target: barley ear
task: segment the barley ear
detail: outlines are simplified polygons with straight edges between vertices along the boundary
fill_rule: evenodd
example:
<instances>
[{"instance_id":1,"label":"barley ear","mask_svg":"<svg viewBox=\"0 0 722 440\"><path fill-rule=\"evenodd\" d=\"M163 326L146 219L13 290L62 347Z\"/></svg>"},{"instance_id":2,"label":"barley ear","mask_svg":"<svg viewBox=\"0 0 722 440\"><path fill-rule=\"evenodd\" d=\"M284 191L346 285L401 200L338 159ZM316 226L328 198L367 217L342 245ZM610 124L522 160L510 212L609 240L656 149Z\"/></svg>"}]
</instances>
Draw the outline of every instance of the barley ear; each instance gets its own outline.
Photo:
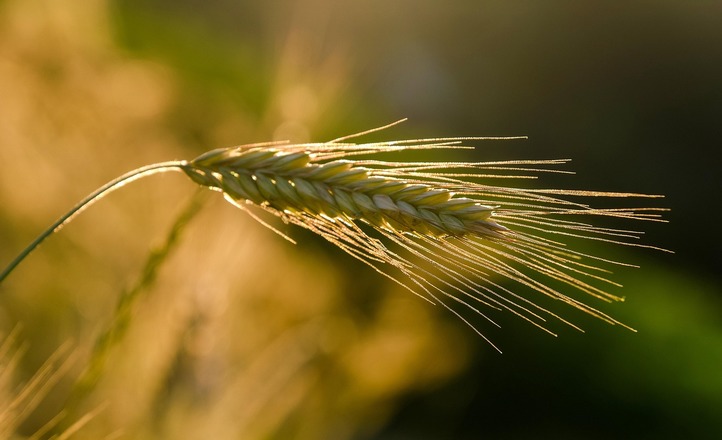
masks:
<instances>
[{"instance_id":1,"label":"barley ear","mask_svg":"<svg viewBox=\"0 0 722 440\"><path fill-rule=\"evenodd\" d=\"M585 239L609 244L666 250L640 243L641 231L596 226L590 219L604 217L616 220L665 222L661 215L667 209L652 207L624 208L596 208L578 198L656 198L661 196L641 194L575 190L527 188L494 182L537 178L540 173L571 173L555 168L568 162L564 159L479 162L399 162L377 159L378 155L413 150L470 149L461 142L475 140L524 138L440 138L358 143L347 142L357 134L327 142L299 144L264 143L212 150L190 161L165 162L137 169L107 184L88 196L37 238L0 274L0 283L39 244L84 209L108 193L137 178L166 171L182 171L196 183L222 193L227 200L290 241L294 241L253 212L259 210L317 234L383 276L432 303L440 304L486 338L457 308L473 313L497 325L483 310L507 311L554 335L546 326L549 318L581 329L539 304L551 298L609 323L630 328L586 302L589 297L608 302L624 300L609 287L622 287L610 278L610 266L634 266L574 249L565 239Z\"/></svg>"},{"instance_id":2,"label":"barley ear","mask_svg":"<svg viewBox=\"0 0 722 440\"><path fill-rule=\"evenodd\" d=\"M425 299L448 309L486 339L456 308L466 309L496 325L481 309L511 312L553 335L546 325L549 317L582 330L539 304L539 299L551 298L610 323L629 327L573 296L574 291L608 302L623 300L609 291L607 286L622 287L609 278L608 265L632 266L583 253L568 246L563 238L580 238L620 245L660 249L637 242L643 232L594 226L587 218L600 217L640 221L661 221L662 208L596 208L574 200L578 198L654 198L659 196L641 194L534 188L493 184L495 180L535 179L539 173L571 173L554 168L569 160L528 160L481 162L392 162L373 158L380 154L413 150L465 149L461 142L474 138L419 139L358 144L346 142L352 135L331 142L282 145L251 145L215 150L188 162L181 168L193 181L224 194L225 198L285 238L284 234L251 213L259 208L290 223L314 232L375 271ZM504 285L503 280L513 282L513 287ZM559 289L560 282L571 292Z\"/></svg>"}]
</instances>

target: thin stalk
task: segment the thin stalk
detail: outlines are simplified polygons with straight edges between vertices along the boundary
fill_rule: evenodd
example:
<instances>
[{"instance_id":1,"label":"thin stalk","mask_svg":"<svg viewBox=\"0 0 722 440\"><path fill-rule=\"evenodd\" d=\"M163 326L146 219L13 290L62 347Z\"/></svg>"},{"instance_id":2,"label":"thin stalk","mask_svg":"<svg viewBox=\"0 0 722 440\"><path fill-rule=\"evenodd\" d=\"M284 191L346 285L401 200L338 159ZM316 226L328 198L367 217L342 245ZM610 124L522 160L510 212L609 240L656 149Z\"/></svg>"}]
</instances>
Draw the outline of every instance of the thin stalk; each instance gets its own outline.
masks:
<instances>
[{"instance_id":1,"label":"thin stalk","mask_svg":"<svg viewBox=\"0 0 722 440\"><path fill-rule=\"evenodd\" d=\"M137 179L154 174L179 169L187 164L185 161L170 161L150 165L138 168L127 173L109 182L96 190L81 201L43 232L18 255L3 271L0 275L0 284L13 270L19 264L40 244L49 236L61 229L64 225L71 221L75 216L111 192Z\"/></svg>"}]
</instances>

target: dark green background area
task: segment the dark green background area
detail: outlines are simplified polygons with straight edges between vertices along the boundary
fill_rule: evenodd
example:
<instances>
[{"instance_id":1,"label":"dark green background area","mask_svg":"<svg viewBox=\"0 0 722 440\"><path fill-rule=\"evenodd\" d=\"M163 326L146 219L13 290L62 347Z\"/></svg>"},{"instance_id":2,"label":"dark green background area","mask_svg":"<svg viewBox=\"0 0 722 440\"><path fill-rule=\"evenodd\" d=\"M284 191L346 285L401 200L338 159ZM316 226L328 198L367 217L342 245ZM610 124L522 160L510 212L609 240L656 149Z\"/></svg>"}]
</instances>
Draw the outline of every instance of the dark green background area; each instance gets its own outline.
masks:
<instances>
[{"instance_id":1,"label":"dark green background area","mask_svg":"<svg viewBox=\"0 0 722 440\"><path fill-rule=\"evenodd\" d=\"M638 330L638 334L583 320L587 334L559 328L560 338L553 338L511 320L491 337L506 353L498 355L480 340L470 369L448 385L410 396L378 438L722 438L722 256L720 146L722 139L722 2L682 2L462 1L278 1L254 2L180 0L116 1L113 19L117 41L134 56L158 60L175 68L185 83L185 94L168 123L187 136L189 151L210 149L202 127L219 99L261 119L268 103L272 77L284 38L294 28L317 39L320 55L343 50L349 63L348 87L340 105L312 135L319 141L407 117L411 121L390 136L529 135L529 141L478 145L474 160L572 158L576 176L550 177L543 182L551 186L664 194L670 224L645 224L646 241L676 251L675 256L643 250L620 254L620 258L641 263L642 269L619 273L628 301L606 309ZM235 139L234 144L264 139Z\"/></svg>"}]
</instances>

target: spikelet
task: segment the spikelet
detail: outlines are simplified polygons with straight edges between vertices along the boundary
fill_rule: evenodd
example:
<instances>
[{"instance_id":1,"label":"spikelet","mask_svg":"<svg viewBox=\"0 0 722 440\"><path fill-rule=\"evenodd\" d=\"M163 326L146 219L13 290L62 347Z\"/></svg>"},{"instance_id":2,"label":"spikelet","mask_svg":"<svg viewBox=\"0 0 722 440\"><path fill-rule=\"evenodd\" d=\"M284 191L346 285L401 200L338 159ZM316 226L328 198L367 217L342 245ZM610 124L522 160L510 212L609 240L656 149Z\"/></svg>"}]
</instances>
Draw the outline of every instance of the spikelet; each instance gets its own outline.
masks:
<instances>
[{"instance_id":1,"label":"spikelet","mask_svg":"<svg viewBox=\"0 0 722 440\"><path fill-rule=\"evenodd\" d=\"M462 148L461 142L470 138L427 139L360 144L346 143L347 137L332 142L289 145L259 144L211 151L182 166L183 171L197 183L222 192L231 203L248 212L251 205L260 207L290 223L314 232L398 284L433 303L441 304L478 331L452 304L456 303L491 321L478 306L509 311L544 329L545 314L570 324L517 291L535 292L561 301L612 324L622 323L549 285L555 280L606 302L622 300L598 285L619 285L603 276L606 264L628 265L577 252L555 237L575 237L633 246L650 247L633 242L642 232L596 227L578 218L585 216L599 216L638 220L660 221L660 208L626 209L595 209L560 197L658 197L643 194L509 188L480 182L501 178L534 178L539 172L565 172L550 168L568 160L536 160L475 163L463 162L390 162L368 158L377 154L410 150ZM519 289L503 286L498 277L504 277L518 284Z\"/></svg>"}]
</instances>

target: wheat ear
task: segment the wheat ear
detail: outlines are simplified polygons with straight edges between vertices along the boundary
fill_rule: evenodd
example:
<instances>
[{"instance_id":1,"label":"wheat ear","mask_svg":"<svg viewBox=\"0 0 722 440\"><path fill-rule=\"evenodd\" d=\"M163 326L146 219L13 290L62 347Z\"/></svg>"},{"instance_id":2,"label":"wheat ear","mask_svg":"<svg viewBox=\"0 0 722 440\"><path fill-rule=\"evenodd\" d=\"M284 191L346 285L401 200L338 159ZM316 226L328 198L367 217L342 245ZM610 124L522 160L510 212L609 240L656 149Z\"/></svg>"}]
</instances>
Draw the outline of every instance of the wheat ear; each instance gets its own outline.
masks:
<instances>
[{"instance_id":1,"label":"wheat ear","mask_svg":"<svg viewBox=\"0 0 722 440\"><path fill-rule=\"evenodd\" d=\"M552 168L569 160L539 160L484 162L395 162L373 159L376 154L414 150L470 148L461 144L471 139L510 139L514 138L455 138L425 139L355 144L347 141L366 132L324 143L290 144L268 143L213 150L190 161L167 162L139 169L111 182L88 197L41 235L0 275L0 283L20 261L43 240L100 197L130 181L157 172L181 170L195 182L224 194L225 198L285 238L294 241L249 210L256 207L317 234L398 284L431 302L443 305L482 335L463 315L446 302L463 306L491 321L476 305L510 311L545 330L545 314L577 327L542 307L526 295L501 284L501 277L517 283L520 289L556 299L615 325L621 322L550 286L557 281L604 301L618 301L623 299L607 292L600 284L618 285L605 277L605 265L626 265L571 249L556 237L583 238L630 246L653 247L635 242L642 232L599 227L582 221L580 217L597 216L636 220L660 221L661 208L640 208L598 209L562 197L661 197L652 195L552 189L525 189L488 184L493 179L535 178L539 172L569 173Z\"/></svg>"}]
</instances>

